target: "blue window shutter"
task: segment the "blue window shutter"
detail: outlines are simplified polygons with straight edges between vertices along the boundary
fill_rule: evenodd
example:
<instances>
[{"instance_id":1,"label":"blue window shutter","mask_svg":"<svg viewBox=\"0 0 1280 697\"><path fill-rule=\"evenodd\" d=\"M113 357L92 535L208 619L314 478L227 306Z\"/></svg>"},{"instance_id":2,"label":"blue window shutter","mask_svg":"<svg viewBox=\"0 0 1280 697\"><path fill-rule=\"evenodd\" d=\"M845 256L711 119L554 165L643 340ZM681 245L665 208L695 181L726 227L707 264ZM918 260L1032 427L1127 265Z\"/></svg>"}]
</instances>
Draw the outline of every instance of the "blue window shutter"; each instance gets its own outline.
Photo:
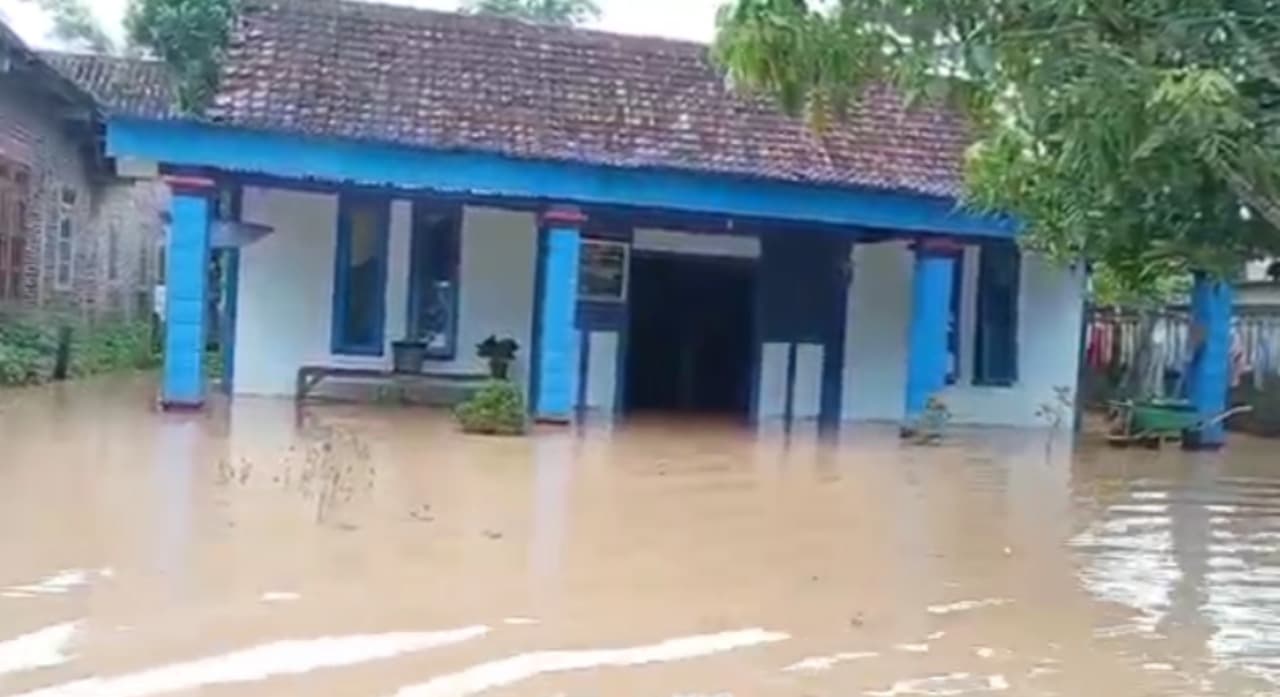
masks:
<instances>
[{"instance_id":1,"label":"blue window shutter","mask_svg":"<svg viewBox=\"0 0 1280 697\"><path fill-rule=\"evenodd\" d=\"M336 354L371 356L384 355L385 309L385 292L387 277L390 203L388 199L365 196L341 196L339 204L339 215L335 255L335 267L331 337L331 351ZM357 214L372 215L374 220L373 239L359 241L368 248L355 250L353 223ZM365 254L363 259L352 258L359 253Z\"/></svg>"},{"instance_id":2,"label":"blue window shutter","mask_svg":"<svg viewBox=\"0 0 1280 697\"><path fill-rule=\"evenodd\" d=\"M989 386L1010 386L1018 381L1018 342L1021 253L1015 243L987 244L980 251L975 346L974 384Z\"/></svg>"},{"instance_id":3,"label":"blue window shutter","mask_svg":"<svg viewBox=\"0 0 1280 697\"><path fill-rule=\"evenodd\" d=\"M460 286L461 234L463 211L461 205L420 199L414 203L413 212L407 328L408 338L427 342L427 358L434 360L452 360L456 355Z\"/></svg>"}]
</instances>

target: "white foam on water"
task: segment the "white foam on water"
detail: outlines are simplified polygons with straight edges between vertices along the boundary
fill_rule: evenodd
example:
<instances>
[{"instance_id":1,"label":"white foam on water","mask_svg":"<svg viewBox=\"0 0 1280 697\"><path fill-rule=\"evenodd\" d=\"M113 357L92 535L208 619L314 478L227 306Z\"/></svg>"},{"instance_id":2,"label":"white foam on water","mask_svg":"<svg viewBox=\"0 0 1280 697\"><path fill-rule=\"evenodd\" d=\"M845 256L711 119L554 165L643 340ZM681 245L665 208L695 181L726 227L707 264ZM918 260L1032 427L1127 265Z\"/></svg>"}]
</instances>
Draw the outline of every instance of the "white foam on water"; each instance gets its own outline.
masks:
<instances>
[{"instance_id":1,"label":"white foam on water","mask_svg":"<svg viewBox=\"0 0 1280 697\"><path fill-rule=\"evenodd\" d=\"M4 641L0 641L0 675L55 666L67 662L70 658L67 651L81 625L81 622L68 622L47 627Z\"/></svg>"},{"instance_id":2,"label":"white foam on water","mask_svg":"<svg viewBox=\"0 0 1280 697\"><path fill-rule=\"evenodd\" d=\"M975 647L975 653L979 658L988 659L994 658L997 652L993 649L988 647Z\"/></svg>"},{"instance_id":3,"label":"white foam on water","mask_svg":"<svg viewBox=\"0 0 1280 697\"><path fill-rule=\"evenodd\" d=\"M539 624L539 620L525 617L508 617L503 620L504 624L514 626L523 626Z\"/></svg>"},{"instance_id":4,"label":"white foam on water","mask_svg":"<svg viewBox=\"0 0 1280 697\"><path fill-rule=\"evenodd\" d=\"M1168 499L1168 492L1162 491L1138 491L1131 494L1131 498L1134 500L1164 500Z\"/></svg>"},{"instance_id":5,"label":"white foam on water","mask_svg":"<svg viewBox=\"0 0 1280 697\"><path fill-rule=\"evenodd\" d=\"M38 595L58 595L67 593L73 589L87 584L90 577L90 572L82 569L65 569L32 583L7 587L5 597L28 597Z\"/></svg>"},{"instance_id":6,"label":"white foam on water","mask_svg":"<svg viewBox=\"0 0 1280 697\"><path fill-rule=\"evenodd\" d=\"M1143 624L1126 624L1097 628L1093 632L1093 637L1100 639L1107 639L1147 633L1149 629Z\"/></svg>"},{"instance_id":7,"label":"white foam on water","mask_svg":"<svg viewBox=\"0 0 1280 697\"><path fill-rule=\"evenodd\" d=\"M895 648L900 651L911 653L927 653L931 647L926 643L903 643L895 645Z\"/></svg>"},{"instance_id":8,"label":"white foam on water","mask_svg":"<svg viewBox=\"0 0 1280 697\"><path fill-rule=\"evenodd\" d=\"M402 688L396 693L396 697L463 697L514 684L539 675L606 667L624 667L685 660L788 639L790 635L756 628L746 630L671 639L655 644L619 649L567 650L533 652L476 665L459 672L436 677L427 682Z\"/></svg>"},{"instance_id":9,"label":"white foam on water","mask_svg":"<svg viewBox=\"0 0 1280 697\"><path fill-rule=\"evenodd\" d=\"M929 697L950 697L969 694L1007 691L1010 686L1006 678L1001 675L977 676L967 673L954 673L946 675L934 676L926 678L903 680L897 682L887 690L864 692L870 697L897 697L901 695L923 695Z\"/></svg>"},{"instance_id":10,"label":"white foam on water","mask_svg":"<svg viewBox=\"0 0 1280 697\"><path fill-rule=\"evenodd\" d=\"M1175 670L1175 668L1172 664L1152 662L1142 664L1143 669L1148 671L1157 672L1169 672Z\"/></svg>"},{"instance_id":11,"label":"white foam on water","mask_svg":"<svg viewBox=\"0 0 1280 697\"><path fill-rule=\"evenodd\" d=\"M490 631L490 627L477 625L453 630L425 632L403 632L325 637L315 639L278 641L238 651L182 663L167 665L109 678L92 678L36 690L16 697L141 697L200 689L207 686L254 682L277 676L301 674L324 668L349 666L463 642L481 637Z\"/></svg>"},{"instance_id":12,"label":"white foam on water","mask_svg":"<svg viewBox=\"0 0 1280 697\"><path fill-rule=\"evenodd\" d=\"M931 641L935 641L943 638L947 632L939 630L932 633L926 636L926 640Z\"/></svg>"},{"instance_id":13,"label":"white foam on water","mask_svg":"<svg viewBox=\"0 0 1280 697\"><path fill-rule=\"evenodd\" d=\"M1003 598L987 598L978 600L967 600L959 601L947 604L933 605L926 607L927 611L931 614L938 615L943 615L1005 605L1013 602L1012 600Z\"/></svg>"},{"instance_id":14,"label":"white foam on water","mask_svg":"<svg viewBox=\"0 0 1280 697\"><path fill-rule=\"evenodd\" d=\"M302 596L295 592L270 591L262 594L259 599L263 602L289 602L298 600Z\"/></svg>"},{"instance_id":15,"label":"white foam on water","mask_svg":"<svg viewBox=\"0 0 1280 697\"><path fill-rule=\"evenodd\" d=\"M827 656L815 656L805 658L783 668L783 672L816 672L829 670L839 663L874 658L880 655L875 652L843 652Z\"/></svg>"},{"instance_id":16,"label":"white foam on water","mask_svg":"<svg viewBox=\"0 0 1280 697\"><path fill-rule=\"evenodd\" d=\"M1117 504L1109 507L1108 510L1114 513L1125 514L1151 515L1158 514L1163 514L1169 512L1169 506L1165 504Z\"/></svg>"}]
</instances>

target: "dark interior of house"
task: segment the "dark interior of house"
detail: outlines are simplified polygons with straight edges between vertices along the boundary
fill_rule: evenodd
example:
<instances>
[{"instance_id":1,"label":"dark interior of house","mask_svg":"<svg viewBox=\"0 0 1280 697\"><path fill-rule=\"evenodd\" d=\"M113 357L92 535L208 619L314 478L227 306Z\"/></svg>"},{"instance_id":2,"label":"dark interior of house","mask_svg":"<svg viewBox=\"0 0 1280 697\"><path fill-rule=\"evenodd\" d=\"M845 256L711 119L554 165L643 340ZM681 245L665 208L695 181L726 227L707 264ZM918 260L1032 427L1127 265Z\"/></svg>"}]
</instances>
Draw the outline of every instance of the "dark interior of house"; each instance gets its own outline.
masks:
<instances>
[{"instance_id":1,"label":"dark interior of house","mask_svg":"<svg viewBox=\"0 0 1280 697\"><path fill-rule=\"evenodd\" d=\"M626 371L626 401L629 411L671 411L731 414L746 417L749 412L755 295L755 266L752 261L688 256L638 254L632 259L630 287L630 324Z\"/></svg>"}]
</instances>

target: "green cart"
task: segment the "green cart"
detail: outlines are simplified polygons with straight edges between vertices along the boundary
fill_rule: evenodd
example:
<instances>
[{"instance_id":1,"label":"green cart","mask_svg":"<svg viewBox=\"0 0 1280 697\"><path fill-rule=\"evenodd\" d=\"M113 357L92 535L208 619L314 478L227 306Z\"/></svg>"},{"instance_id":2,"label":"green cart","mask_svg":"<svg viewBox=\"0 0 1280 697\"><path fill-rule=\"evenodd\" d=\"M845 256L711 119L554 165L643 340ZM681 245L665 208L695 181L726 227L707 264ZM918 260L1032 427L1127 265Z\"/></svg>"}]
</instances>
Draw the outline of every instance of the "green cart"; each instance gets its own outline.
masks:
<instances>
[{"instance_id":1,"label":"green cart","mask_svg":"<svg viewBox=\"0 0 1280 697\"><path fill-rule=\"evenodd\" d=\"M1115 447L1126 447L1135 444L1157 447L1167 441L1181 440L1185 433L1198 431L1215 425L1237 414L1249 412L1253 408L1248 406L1235 407L1209 419L1200 419L1195 406L1185 400L1148 400L1139 402L1131 401L1112 402L1112 427L1107 440Z\"/></svg>"}]
</instances>

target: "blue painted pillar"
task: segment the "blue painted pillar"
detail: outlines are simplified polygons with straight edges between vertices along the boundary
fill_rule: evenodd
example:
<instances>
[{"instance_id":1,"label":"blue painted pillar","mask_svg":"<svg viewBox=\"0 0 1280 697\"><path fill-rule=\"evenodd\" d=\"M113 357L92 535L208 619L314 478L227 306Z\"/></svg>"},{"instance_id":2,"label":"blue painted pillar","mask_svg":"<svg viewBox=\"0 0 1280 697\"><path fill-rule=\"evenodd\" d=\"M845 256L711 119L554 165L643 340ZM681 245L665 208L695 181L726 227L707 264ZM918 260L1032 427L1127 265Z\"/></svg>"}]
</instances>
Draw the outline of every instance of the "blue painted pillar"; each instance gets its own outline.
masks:
<instances>
[{"instance_id":1,"label":"blue painted pillar","mask_svg":"<svg viewBox=\"0 0 1280 697\"><path fill-rule=\"evenodd\" d=\"M212 198L215 194L214 182L196 178L175 178L168 179L172 193L170 229L168 239L168 268L166 294L166 322L161 403L164 408L198 408L204 405L206 389L203 362L208 292L208 273Z\"/></svg>"},{"instance_id":2,"label":"blue painted pillar","mask_svg":"<svg viewBox=\"0 0 1280 697\"><path fill-rule=\"evenodd\" d=\"M578 393L577 384L579 377L578 342L575 324L577 301L581 228L586 219L578 210L556 208L543 215L543 238L539 251L539 290L535 353L534 398L534 418L540 421L566 423L572 420Z\"/></svg>"},{"instance_id":3,"label":"blue painted pillar","mask_svg":"<svg viewBox=\"0 0 1280 697\"><path fill-rule=\"evenodd\" d=\"M1233 290L1231 284L1199 271L1195 276L1191 302L1192 336L1198 340L1190 370L1188 385L1189 396L1201 420L1215 418L1226 410L1230 380L1230 355ZM1185 442L1190 448L1216 449L1225 444L1225 425L1220 423L1190 435Z\"/></svg>"},{"instance_id":4,"label":"blue painted pillar","mask_svg":"<svg viewBox=\"0 0 1280 697\"><path fill-rule=\"evenodd\" d=\"M929 398L945 388L949 361L948 339L955 264L955 249L949 245L939 245L922 242L917 245L914 267L912 314L909 325L905 411L904 427L912 428L923 414Z\"/></svg>"}]
</instances>

